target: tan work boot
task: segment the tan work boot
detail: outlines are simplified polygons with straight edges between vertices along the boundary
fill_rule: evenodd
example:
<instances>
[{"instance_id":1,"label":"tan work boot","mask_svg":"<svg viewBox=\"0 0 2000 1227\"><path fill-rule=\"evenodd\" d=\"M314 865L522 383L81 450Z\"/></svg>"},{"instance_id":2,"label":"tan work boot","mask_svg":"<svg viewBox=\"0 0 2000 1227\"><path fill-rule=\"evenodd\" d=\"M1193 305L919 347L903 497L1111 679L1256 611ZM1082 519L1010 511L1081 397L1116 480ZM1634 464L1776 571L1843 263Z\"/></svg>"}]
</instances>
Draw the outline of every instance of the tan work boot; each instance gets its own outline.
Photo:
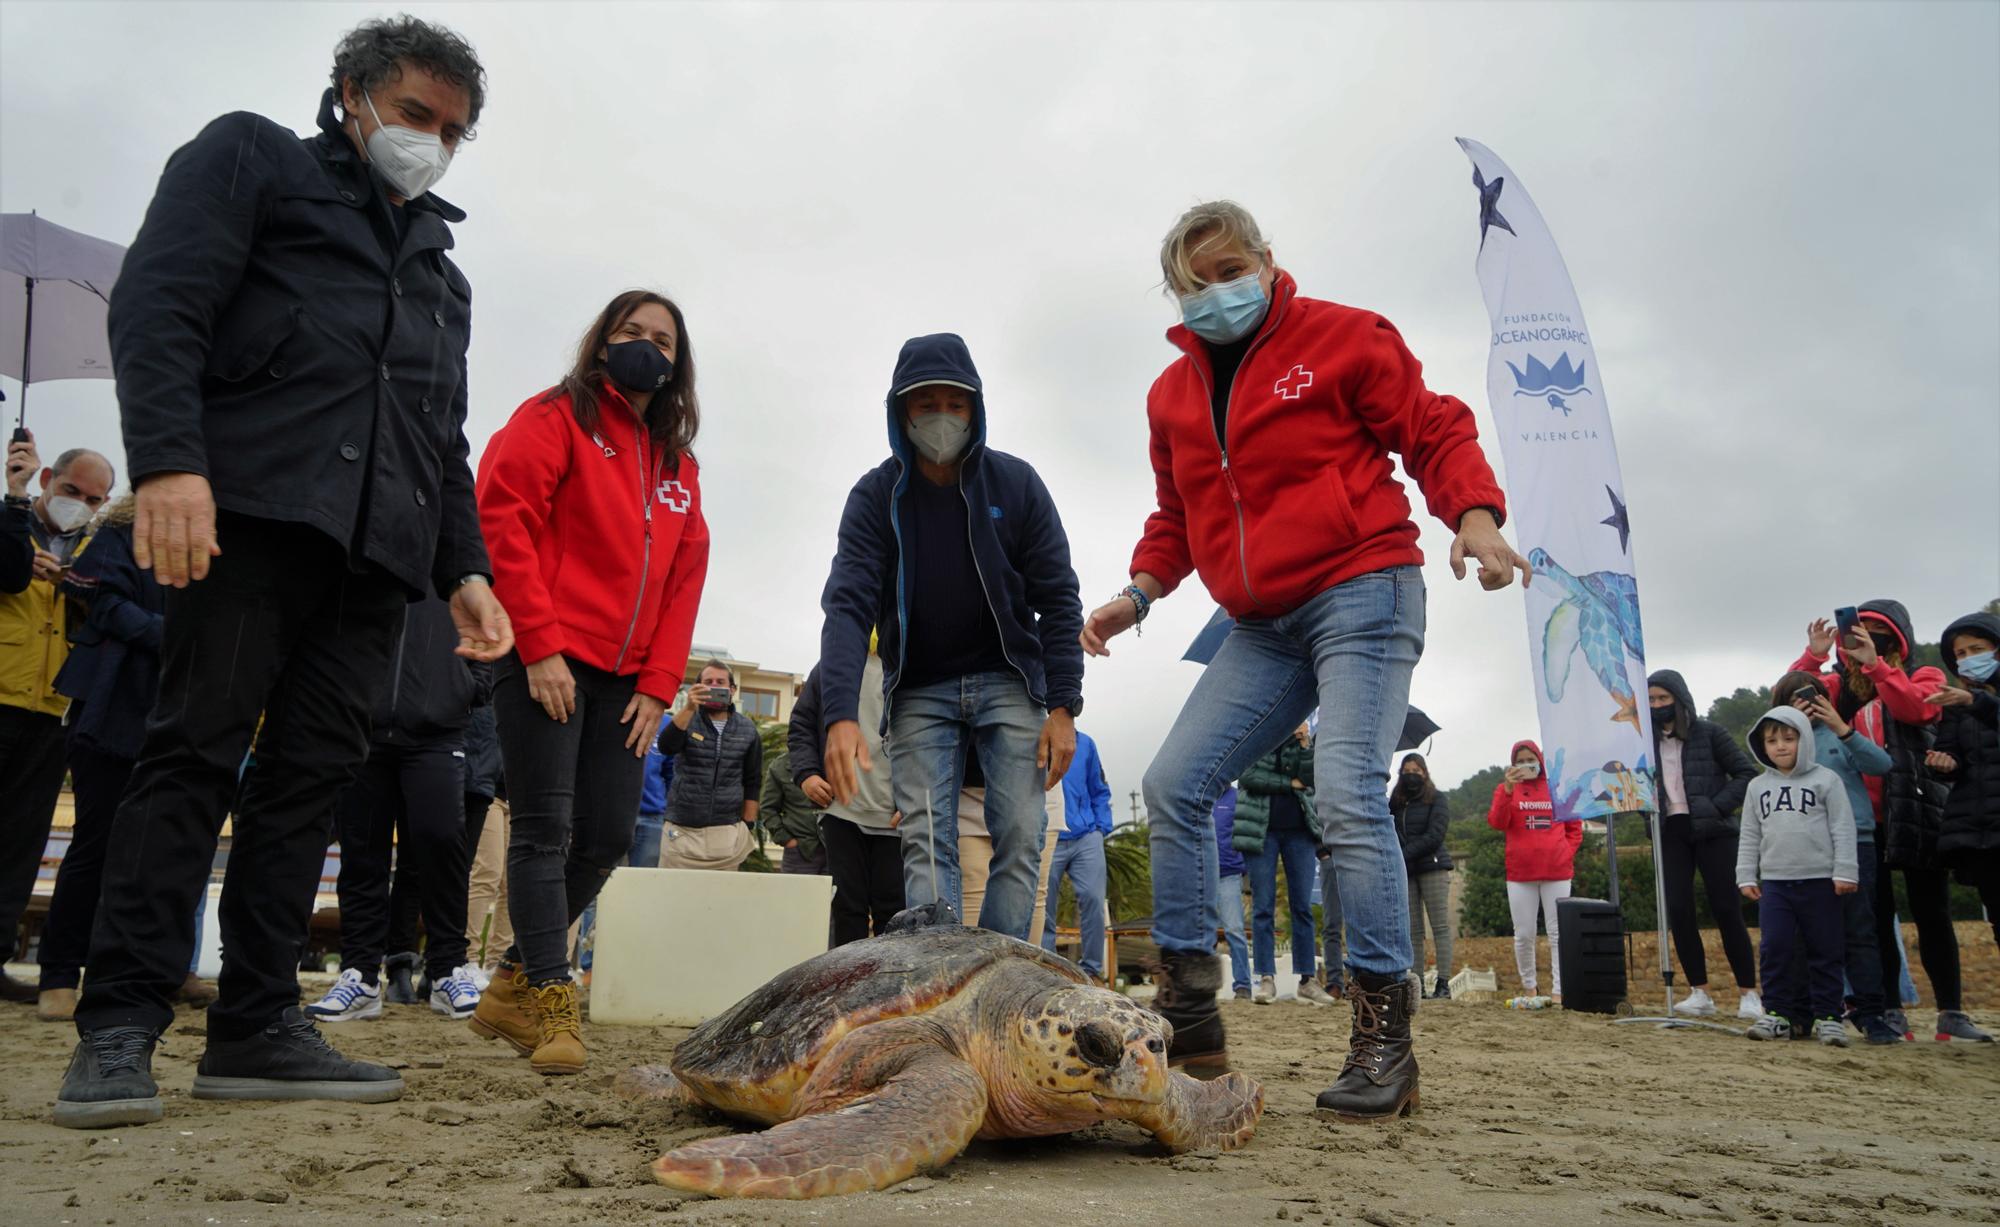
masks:
<instances>
[{"instance_id":1,"label":"tan work boot","mask_svg":"<svg viewBox=\"0 0 2000 1227\"><path fill-rule=\"evenodd\" d=\"M582 1073L587 1056L582 1036L578 987L571 981L560 981L533 989L534 1004L540 1023L540 1041L532 1053L532 1064L537 1072L546 1075L564 1075Z\"/></svg>"},{"instance_id":2,"label":"tan work boot","mask_svg":"<svg viewBox=\"0 0 2000 1227\"><path fill-rule=\"evenodd\" d=\"M78 998L77 990L69 988L40 990L36 1015L41 1021L50 1022L73 1021Z\"/></svg>"},{"instance_id":3,"label":"tan work boot","mask_svg":"<svg viewBox=\"0 0 2000 1227\"><path fill-rule=\"evenodd\" d=\"M468 1025L476 1033L490 1039L500 1039L512 1046L522 1056L532 1056L541 1040L542 1032L533 995L524 972L518 964L503 962L496 967Z\"/></svg>"}]
</instances>

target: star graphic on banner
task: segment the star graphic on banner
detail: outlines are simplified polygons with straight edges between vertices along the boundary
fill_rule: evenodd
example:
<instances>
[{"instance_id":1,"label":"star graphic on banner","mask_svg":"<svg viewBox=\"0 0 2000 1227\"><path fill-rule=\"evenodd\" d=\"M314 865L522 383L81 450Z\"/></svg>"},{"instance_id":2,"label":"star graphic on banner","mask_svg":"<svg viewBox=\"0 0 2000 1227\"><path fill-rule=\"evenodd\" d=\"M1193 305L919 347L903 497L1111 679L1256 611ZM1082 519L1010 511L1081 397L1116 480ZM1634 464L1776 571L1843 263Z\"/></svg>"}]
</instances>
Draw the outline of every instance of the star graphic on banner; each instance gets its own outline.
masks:
<instances>
[{"instance_id":1,"label":"star graphic on banner","mask_svg":"<svg viewBox=\"0 0 2000 1227\"><path fill-rule=\"evenodd\" d=\"M1599 523L1605 526L1615 528L1619 534L1622 552L1629 552L1629 537L1630 527L1627 507L1609 485L1605 487L1613 508L1612 514Z\"/></svg>"},{"instance_id":2,"label":"star graphic on banner","mask_svg":"<svg viewBox=\"0 0 2000 1227\"><path fill-rule=\"evenodd\" d=\"M1511 226L1497 210L1497 202L1504 186L1504 177L1497 177L1490 185L1486 183L1480 170L1475 165L1473 180L1480 195L1481 250L1489 229L1496 226L1511 234L1515 234Z\"/></svg>"}]
</instances>

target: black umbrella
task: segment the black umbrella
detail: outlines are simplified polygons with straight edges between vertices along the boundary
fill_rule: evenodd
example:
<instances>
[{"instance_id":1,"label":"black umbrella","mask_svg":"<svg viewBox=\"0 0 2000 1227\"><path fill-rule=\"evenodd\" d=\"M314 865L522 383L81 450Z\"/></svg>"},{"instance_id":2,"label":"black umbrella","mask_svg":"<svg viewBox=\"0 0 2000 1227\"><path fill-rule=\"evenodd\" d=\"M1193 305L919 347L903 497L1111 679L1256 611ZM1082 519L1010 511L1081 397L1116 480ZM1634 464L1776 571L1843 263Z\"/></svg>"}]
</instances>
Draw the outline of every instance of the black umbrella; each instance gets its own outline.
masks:
<instances>
[{"instance_id":1,"label":"black umbrella","mask_svg":"<svg viewBox=\"0 0 2000 1227\"><path fill-rule=\"evenodd\" d=\"M1225 611L1218 608L1184 653L1183 659L1205 665L1212 661L1235 624ZM1397 751L1414 749L1440 730L1439 726L1421 710L1412 706L1408 709Z\"/></svg>"}]
</instances>

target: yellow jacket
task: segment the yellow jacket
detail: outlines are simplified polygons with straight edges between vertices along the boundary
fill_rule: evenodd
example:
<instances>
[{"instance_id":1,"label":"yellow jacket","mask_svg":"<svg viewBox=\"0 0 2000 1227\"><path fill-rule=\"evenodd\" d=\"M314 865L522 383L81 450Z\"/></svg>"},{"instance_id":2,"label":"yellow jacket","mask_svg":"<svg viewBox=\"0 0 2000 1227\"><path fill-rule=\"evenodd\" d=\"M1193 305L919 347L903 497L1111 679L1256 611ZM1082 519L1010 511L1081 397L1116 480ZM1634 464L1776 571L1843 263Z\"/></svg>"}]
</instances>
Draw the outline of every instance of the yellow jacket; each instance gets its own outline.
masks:
<instances>
[{"instance_id":1,"label":"yellow jacket","mask_svg":"<svg viewBox=\"0 0 2000 1227\"><path fill-rule=\"evenodd\" d=\"M69 603L49 580L31 579L26 589L18 593L0 593L0 704L60 717L68 710L69 698L54 691L52 683L68 656L67 620Z\"/></svg>"}]
</instances>

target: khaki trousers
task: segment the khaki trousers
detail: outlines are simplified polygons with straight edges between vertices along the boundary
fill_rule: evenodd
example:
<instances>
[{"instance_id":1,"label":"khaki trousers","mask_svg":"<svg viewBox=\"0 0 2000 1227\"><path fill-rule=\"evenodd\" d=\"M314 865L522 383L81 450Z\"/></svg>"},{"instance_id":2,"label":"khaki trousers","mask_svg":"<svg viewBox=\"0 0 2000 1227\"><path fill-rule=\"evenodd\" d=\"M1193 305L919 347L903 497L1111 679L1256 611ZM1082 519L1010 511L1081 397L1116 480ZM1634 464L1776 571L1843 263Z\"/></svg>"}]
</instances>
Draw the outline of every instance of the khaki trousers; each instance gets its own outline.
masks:
<instances>
[{"instance_id":1,"label":"khaki trousers","mask_svg":"<svg viewBox=\"0 0 2000 1227\"><path fill-rule=\"evenodd\" d=\"M753 843L749 825L740 821L718 826L702 827L683 827L669 821L663 824L660 867L668 868L724 871L735 871L753 850Z\"/></svg>"},{"instance_id":2,"label":"khaki trousers","mask_svg":"<svg viewBox=\"0 0 2000 1227\"><path fill-rule=\"evenodd\" d=\"M506 883L506 863L511 820L506 801L495 800L489 810L475 851L469 876L467 936L470 961L490 971L514 942L508 907Z\"/></svg>"}]
</instances>

